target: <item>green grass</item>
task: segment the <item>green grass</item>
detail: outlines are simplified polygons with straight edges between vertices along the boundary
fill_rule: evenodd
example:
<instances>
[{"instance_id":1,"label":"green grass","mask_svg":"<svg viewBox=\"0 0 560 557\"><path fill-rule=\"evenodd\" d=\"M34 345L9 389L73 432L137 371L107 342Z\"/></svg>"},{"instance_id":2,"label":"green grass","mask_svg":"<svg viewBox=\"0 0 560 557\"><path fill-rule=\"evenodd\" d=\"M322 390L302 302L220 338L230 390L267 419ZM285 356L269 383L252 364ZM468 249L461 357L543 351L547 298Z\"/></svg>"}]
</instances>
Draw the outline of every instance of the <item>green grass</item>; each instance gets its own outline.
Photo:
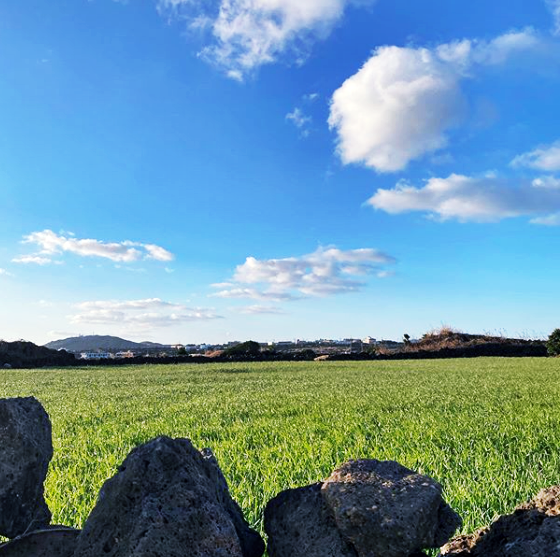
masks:
<instances>
[{"instance_id":1,"label":"green grass","mask_svg":"<svg viewBox=\"0 0 560 557\"><path fill-rule=\"evenodd\" d=\"M56 522L79 527L89 514L102 483L112 475L131 448L160 434L190 438L196 446L213 448L233 493L251 523L261 529L264 503L283 489L309 484L323 478L344 461L359 458L391 459L436 478L444 487L446 498L464 519L464 532L473 531L550 484L560 484L560 359L506 359L490 358L473 360L228 364L0 371L0 397L35 395L45 406L53 423L55 455L47 479L46 496Z\"/></svg>"}]
</instances>

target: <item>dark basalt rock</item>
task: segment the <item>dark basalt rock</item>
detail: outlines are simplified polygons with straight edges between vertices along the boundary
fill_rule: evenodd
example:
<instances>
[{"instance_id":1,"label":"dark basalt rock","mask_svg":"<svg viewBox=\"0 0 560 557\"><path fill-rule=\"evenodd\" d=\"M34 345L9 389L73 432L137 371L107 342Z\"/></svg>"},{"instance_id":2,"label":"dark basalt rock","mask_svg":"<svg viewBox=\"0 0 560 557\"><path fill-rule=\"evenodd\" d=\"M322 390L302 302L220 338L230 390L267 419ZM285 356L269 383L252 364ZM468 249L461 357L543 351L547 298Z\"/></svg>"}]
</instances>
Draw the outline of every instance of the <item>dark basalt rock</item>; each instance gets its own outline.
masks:
<instances>
[{"instance_id":1,"label":"dark basalt rock","mask_svg":"<svg viewBox=\"0 0 560 557\"><path fill-rule=\"evenodd\" d=\"M555 486L548 489L542 490L534 499L517 507L512 514L501 517L488 527L484 528L469 536L461 536L453 540L442 549L441 557L560 557L560 486Z\"/></svg>"},{"instance_id":2,"label":"dark basalt rock","mask_svg":"<svg viewBox=\"0 0 560 557\"><path fill-rule=\"evenodd\" d=\"M394 462L381 462L374 459L347 462L322 483L283 492L270 502L265 511L265 529L269 538L268 550L270 557L416 557L424 555L421 550L439 547L449 539L461 522L457 514L442 500L442 487L429 477L418 474Z\"/></svg>"},{"instance_id":3,"label":"dark basalt rock","mask_svg":"<svg viewBox=\"0 0 560 557\"><path fill-rule=\"evenodd\" d=\"M3 545L0 545L0 557L72 557L74 553L79 530L75 530L70 528L52 528L52 529L36 531L17 538Z\"/></svg>"},{"instance_id":4,"label":"dark basalt rock","mask_svg":"<svg viewBox=\"0 0 560 557\"><path fill-rule=\"evenodd\" d=\"M268 536L268 551L269 557L356 557L357 554L350 544L344 539L337 528L332 515L321 495L322 482L312 485L295 489L291 489L283 492L269 502L265 510L265 530Z\"/></svg>"},{"instance_id":5,"label":"dark basalt rock","mask_svg":"<svg viewBox=\"0 0 560 557\"><path fill-rule=\"evenodd\" d=\"M254 530L250 528L243 516L242 510L236 502L230 496L226 480L221 470L215 457L210 449L203 449L201 453L204 459L211 480L216 487L216 494L219 501L225 508L233 523L240 540L242 550L244 557L261 557L265 549L265 545L260 535Z\"/></svg>"},{"instance_id":6,"label":"dark basalt rock","mask_svg":"<svg viewBox=\"0 0 560 557\"><path fill-rule=\"evenodd\" d=\"M160 437L133 450L125 460L116 475L105 483L100 492L97 504L87 521L77 543L74 557L185 557L260 557L265 548L262 540L258 544L257 533L252 533L242 517L238 506L231 500L225 480L212 456L207 453L203 456L187 439L174 439Z\"/></svg>"},{"instance_id":7,"label":"dark basalt rock","mask_svg":"<svg viewBox=\"0 0 560 557\"><path fill-rule=\"evenodd\" d=\"M49 524L51 516L43 496L43 484L46 477L48 466L53 454L50 419L42 406L35 398L0 399L0 534L11 539L28 531L39 529Z\"/></svg>"},{"instance_id":8,"label":"dark basalt rock","mask_svg":"<svg viewBox=\"0 0 560 557\"><path fill-rule=\"evenodd\" d=\"M360 557L407 557L424 549L437 548L444 544L461 524L460 518L443 500L441 486L431 478L417 473L395 462L371 460L349 461L334 472L323 484L322 495L332 512L338 528L344 537L348 539Z\"/></svg>"}]
</instances>

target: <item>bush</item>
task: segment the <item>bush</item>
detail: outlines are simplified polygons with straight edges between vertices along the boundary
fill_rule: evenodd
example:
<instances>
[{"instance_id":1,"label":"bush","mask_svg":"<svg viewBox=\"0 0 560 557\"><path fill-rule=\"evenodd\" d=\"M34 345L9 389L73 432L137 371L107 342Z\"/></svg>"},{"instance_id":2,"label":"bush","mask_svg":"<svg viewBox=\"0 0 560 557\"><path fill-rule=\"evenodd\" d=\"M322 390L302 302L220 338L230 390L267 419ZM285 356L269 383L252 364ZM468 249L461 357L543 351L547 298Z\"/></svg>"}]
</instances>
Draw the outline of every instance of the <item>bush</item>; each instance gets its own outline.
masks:
<instances>
[{"instance_id":1,"label":"bush","mask_svg":"<svg viewBox=\"0 0 560 557\"><path fill-rule=\"evenodd\" d=\"M550 334L547 344L547 349L550 356L560 356L560 329L556 329Z\"/></svg>"},{"instance_id":2,"label":"bush","mask_svg":"<svg viewBox=\"0 0 560 557\"><path fill-rule=\"evenodd\" d=\"M223 353L224 356L256 356L260 354L260 347L259 343L250 340L235 346L226 349Z\"/></svg>"}]
</instances>

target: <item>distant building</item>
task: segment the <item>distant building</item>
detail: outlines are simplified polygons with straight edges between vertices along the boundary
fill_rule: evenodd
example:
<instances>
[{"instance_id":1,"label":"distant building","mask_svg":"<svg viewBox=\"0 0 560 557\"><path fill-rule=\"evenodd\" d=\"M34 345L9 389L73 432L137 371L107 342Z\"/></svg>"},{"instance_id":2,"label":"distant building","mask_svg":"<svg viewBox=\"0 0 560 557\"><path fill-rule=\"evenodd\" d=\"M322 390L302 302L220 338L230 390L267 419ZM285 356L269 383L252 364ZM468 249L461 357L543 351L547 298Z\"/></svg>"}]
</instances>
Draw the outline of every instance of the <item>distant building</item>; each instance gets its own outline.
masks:
<instances>
[{"instance_id":1,"label":"distant building","mask_svg":"<svg viewBox=\"0 0 560 557\"><path fill-rule=\"evenodd\" d=\"M89 360L91 360L110 359L114 357L113 354L106 352L84 352L80 354L80 359Z\"/></svg>"},{"instance_id":2,"label":"distant building","mask_svg":"<svg viewBox=\"0 0 560 557\"><path fill-rule=\"evenodd\" d=\"M116 353L115 357L118 358L134 358L135 356L134 352L133 352L129 350L128 351L124 351Z\"/></svg>"},{"instance_id":3,"label":"distant building","mask_svg":"<svg viewBox=\"0 0 560 557\"><path fill-rule=\"evenodd\" d=\"M370 336L368 336L362 339L363 344L372 345L377 344L377 340L374 338Z\"/></svg>"},{"instance_id":4,"label":"distant building","mask_svg":"<svg viewBox=\"0 0 560 557\"><path fill-rule=\"evenodd\" d=\"M273 347L280 350L285 349L289 349L294 347L295 346L293 342L291 341L281 341L274 343Z\"/></svg>"}]
</instances>

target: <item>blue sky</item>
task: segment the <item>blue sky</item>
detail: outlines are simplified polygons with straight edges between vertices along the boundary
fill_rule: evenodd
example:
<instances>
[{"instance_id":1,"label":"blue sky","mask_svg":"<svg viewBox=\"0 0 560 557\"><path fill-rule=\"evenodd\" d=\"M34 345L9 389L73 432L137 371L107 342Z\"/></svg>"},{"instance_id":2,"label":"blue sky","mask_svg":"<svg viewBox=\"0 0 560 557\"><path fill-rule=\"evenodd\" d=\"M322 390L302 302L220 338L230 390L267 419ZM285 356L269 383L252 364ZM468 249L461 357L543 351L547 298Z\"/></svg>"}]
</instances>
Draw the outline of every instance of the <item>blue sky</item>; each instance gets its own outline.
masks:
<instances>
[{"instance_id":1,"label":"blue sky","mask_svg":"<svg viewBox=\"0 0 560 557\"><path fill-rule=\"evenodd\" d=\"M131 339L170 342L218 342L237 339L278 340L374 336L398 338L448 324L467 331L542 337L559 325L560 139L560 2L542 0L422 0L210 0L21 0L0 5L0 339L25 338L39 343L74 334L117 334Z\"/></svg>"}]
</instances>

